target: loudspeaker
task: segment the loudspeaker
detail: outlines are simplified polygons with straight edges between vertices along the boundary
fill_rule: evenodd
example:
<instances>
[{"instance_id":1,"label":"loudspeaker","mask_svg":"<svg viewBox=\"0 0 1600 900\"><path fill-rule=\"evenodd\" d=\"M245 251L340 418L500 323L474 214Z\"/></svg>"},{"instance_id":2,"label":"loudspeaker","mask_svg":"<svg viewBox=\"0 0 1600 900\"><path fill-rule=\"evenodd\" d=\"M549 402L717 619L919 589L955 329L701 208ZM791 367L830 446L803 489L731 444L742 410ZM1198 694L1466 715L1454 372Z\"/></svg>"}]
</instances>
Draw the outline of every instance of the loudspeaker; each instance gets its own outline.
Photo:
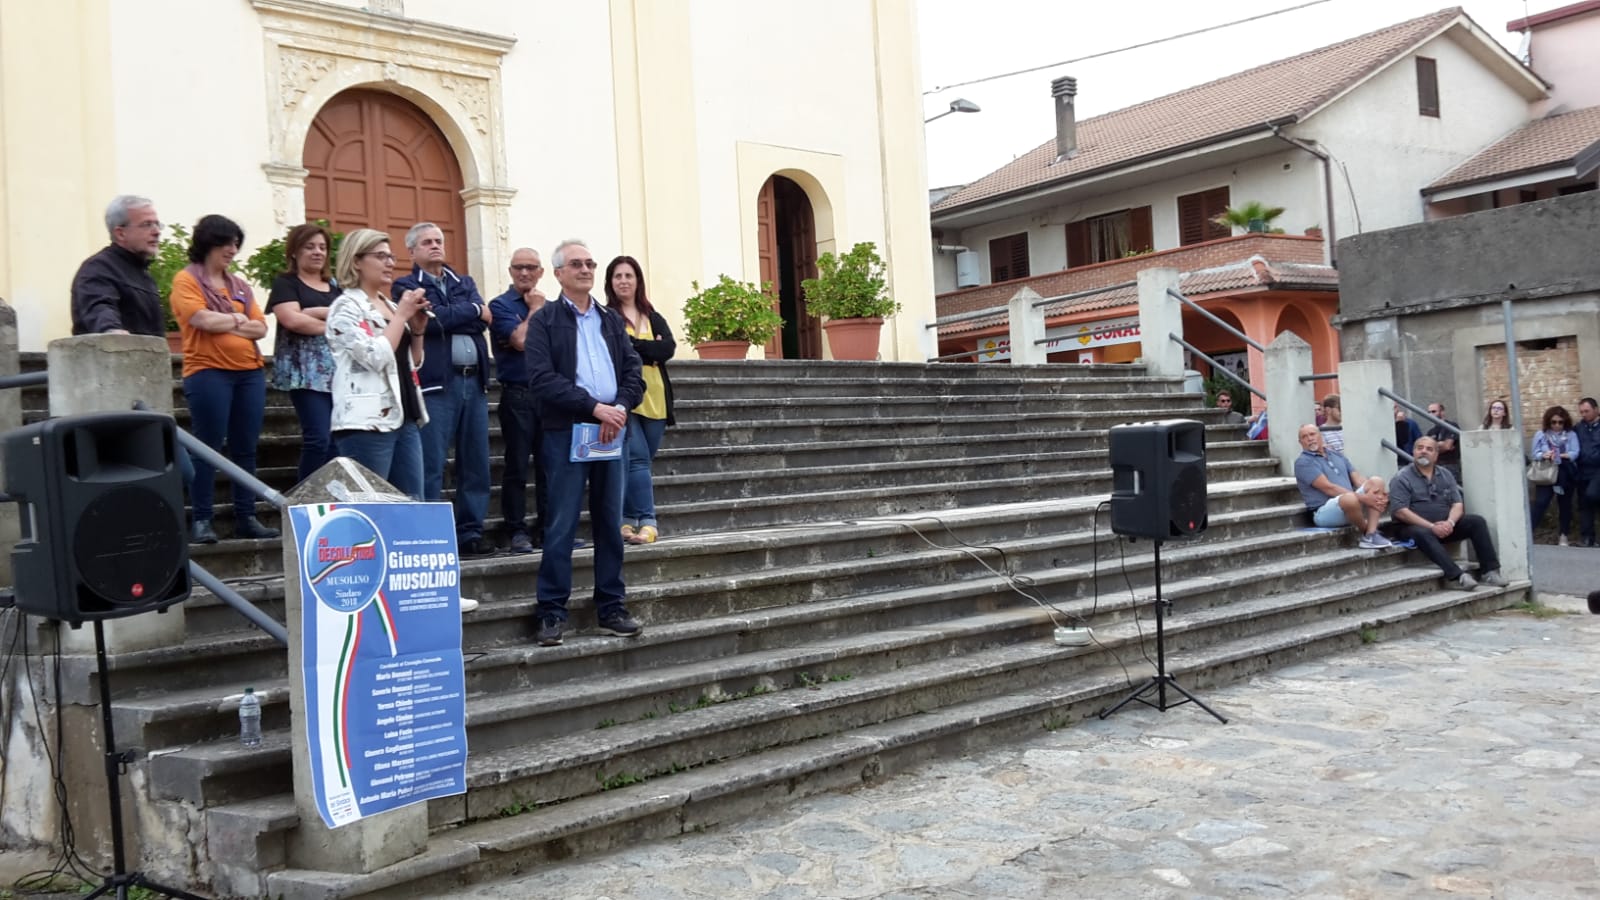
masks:
<instances>
[{"instance_id":1,"label":"loudspeaker","mask_svg":"<svg viewBox=\"0 0 1600 900\"><path fill-rule=\"evenodd\" d=\"M135 615L180 603L190 595L182 477L176 461L175 420L162 413L129 411L51 419L7 433L3 441L6 492L21 506L22 535L12 552L17 606L26 612L70 624Z\"/></svg>"},{"instance_id":2,"label":"loudspeaker","mask_svg":"<svg viewBox=\"0 0 1600 900\"><path fill-rule=\"evenodd\" d=\"M1113 476L1111 503L1111 528L1117 534L1161 540L1197 536L1207 527L1207 498L1204 425L1195 420L1168 420L1116 426L1109 429L1109 453Z\"/></svg>"}]
</instances>

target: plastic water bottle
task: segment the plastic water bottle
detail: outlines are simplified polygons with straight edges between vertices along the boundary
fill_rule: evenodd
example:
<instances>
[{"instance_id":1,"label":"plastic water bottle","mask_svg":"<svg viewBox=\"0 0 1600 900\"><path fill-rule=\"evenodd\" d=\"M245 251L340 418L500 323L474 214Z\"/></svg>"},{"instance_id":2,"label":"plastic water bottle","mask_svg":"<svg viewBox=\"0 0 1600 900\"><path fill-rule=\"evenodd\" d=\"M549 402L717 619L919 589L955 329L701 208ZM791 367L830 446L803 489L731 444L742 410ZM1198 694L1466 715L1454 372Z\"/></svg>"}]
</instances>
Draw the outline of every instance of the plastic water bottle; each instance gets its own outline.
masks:
<instances>
[{"instance_id":1,"label":"plastic water bottle","mask_svg":"<svg viewBox=\"0 0 1600 900\"><path fill-rule=\"evenodd\" d=\"M261 708L259 699L254 693L253 688L246 688L244 695L239 706L240 732L240 744L247 747L258 746L261 742Z\"/></svg>"}]
</instances>

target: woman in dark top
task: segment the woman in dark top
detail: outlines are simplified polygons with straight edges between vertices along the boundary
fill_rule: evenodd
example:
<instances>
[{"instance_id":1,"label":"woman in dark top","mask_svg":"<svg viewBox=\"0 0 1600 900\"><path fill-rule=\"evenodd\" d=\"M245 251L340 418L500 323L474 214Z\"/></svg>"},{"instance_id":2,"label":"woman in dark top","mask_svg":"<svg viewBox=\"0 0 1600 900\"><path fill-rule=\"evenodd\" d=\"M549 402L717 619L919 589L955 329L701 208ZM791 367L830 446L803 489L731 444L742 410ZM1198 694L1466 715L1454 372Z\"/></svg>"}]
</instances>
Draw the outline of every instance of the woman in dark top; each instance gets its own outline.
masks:
<instances>
[{"instance_id":1,"label":"woman in dark top","mask_svg":"<svg viewBox=\"0 0 1600 900\"><path fill-rule=\"evenodd\" d=\"M265 310L277 317L277 328L272 387L289 393L300 423L303 438L297 476L302 481L336 455L330 435L334 362L325 334L329 307L341 292L329 273L330 236L322 226L307 223L293 228L286 238L287 271L274 280Z\"/></svg>"}]
</instances>

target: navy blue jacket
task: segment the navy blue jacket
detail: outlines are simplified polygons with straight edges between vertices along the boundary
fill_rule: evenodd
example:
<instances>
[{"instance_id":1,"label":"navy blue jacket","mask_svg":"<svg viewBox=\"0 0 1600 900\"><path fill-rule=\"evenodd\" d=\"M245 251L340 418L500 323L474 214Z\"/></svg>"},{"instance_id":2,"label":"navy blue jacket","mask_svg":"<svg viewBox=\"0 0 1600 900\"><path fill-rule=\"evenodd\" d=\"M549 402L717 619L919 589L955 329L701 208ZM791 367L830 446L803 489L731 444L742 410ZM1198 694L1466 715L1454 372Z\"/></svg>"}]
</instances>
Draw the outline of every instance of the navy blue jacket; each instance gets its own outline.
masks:
<instances>
[{"instance_id":1,"label":"navy blue jacket","mask_svg":"<svg viewBox=\"0 0 1600 900\"><path fill-rule=\"evenodd\" d=\"M570 429L575 422L596 422L592 410L599 401L576 385L577 317L565 299L558 296L533 315L526 334L525 354L533 395L540 400L541 423L546 430ZM618 387L615 403L630 411L643 400L642 362L632 344L620 315L591 300L601 316L602 334L612 359Z\"/></svg>"},{"instance_id":2,"label":"navy blue jacket","mask_svg":"<svg viewBox=\"0 0 1600 900\"><path fill-rule=\"evenodd\" d=\"M528 386L527 368L524 353L516 350L510 345L510 336L529 314L527 304L522 295L513 285L504 293L491 300L489 304L492 316L490 327L495 353L497 379L503 385L515 385Z\"/></svg>"},{"instance_id":3,"label":"navy blue jacket","mask_svg":"<svg viewBox=\"0 0 1600 900\"><path fill-rule=\"evenodd\" d=\"M1577 467L1580 474L1585 480L1591 479L1600 474L1600 420L1593 425L1586 424L1581 418L1571 425L1579 440L1580 451L1577 461Z\"/></svg>"},{"instance_id":4,"label":"navy blue jacket","mask_svg":"<svg viewBox=\"0 0 1600 900\"><path fill-rule=\"evenodd\" d=\"M470 276L459 276L446 265L443 279L448 288L448 294L443 294L431 281L423 282L420 267L394 281L389 295L397 300L408 290L423 287L432 308L424 338L424 363L418 374L424 394L443 389L450 374L451 346L450 334L470 334L476 346L479 361L477 375L480 387L487 391L488 368L491 360L485 335L489 324L481 319L483 309L487 307Z\"/></svg>"}]
</instances>

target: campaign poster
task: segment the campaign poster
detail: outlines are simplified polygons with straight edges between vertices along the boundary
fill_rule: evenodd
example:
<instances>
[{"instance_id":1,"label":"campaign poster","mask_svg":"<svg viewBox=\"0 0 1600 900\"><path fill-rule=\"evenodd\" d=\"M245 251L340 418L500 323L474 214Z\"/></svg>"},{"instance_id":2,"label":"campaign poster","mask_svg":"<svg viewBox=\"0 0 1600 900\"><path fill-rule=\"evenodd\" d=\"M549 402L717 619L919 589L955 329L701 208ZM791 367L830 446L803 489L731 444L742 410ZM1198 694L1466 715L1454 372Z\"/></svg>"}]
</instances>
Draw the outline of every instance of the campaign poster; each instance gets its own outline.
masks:
<instances>
[{"instance_id":1,"label":"campaign poster","mask_svg":"<svg viewBox=\"0 0 1600 900\"><path fill-rule=\"evenodd\" d=\"M305 696L306 728L317 808L329 828L433 798L464 793L466 786L465 690L460 607L460 573L452 508L447 502L298 505L288 511L300 553L302 670Z\"/></svg>"}]
</instances>

